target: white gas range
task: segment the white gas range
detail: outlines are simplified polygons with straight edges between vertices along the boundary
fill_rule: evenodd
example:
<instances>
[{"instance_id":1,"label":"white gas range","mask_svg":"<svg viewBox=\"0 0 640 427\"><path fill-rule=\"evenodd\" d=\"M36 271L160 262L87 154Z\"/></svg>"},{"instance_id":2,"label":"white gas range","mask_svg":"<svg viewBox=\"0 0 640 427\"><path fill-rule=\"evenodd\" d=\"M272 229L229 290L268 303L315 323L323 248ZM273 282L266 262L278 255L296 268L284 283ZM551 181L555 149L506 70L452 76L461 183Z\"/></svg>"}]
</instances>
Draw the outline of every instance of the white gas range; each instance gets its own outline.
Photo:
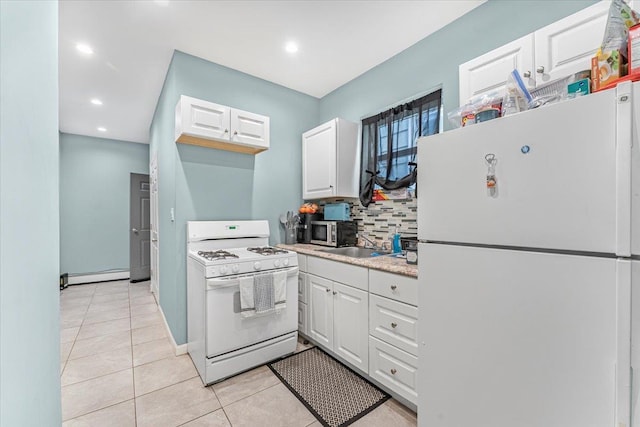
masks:
<instances>
[{"instance_id":1,"label":"white gas range","mask_svg":"<svg viewBox=\"0 0 640 427\"><path fill-rule=\"evenodd\" d=\"M204 383L210 384L293 352L297 346L298 278L297 255L292 252L268 246L269 226L267 221L198 221L187 223L187 267L188 351ZM266 314L245 318L241 313L240 282L259 275L269 275L277 272L286 278L286 307Z\"/></svg>"}]
</instances>

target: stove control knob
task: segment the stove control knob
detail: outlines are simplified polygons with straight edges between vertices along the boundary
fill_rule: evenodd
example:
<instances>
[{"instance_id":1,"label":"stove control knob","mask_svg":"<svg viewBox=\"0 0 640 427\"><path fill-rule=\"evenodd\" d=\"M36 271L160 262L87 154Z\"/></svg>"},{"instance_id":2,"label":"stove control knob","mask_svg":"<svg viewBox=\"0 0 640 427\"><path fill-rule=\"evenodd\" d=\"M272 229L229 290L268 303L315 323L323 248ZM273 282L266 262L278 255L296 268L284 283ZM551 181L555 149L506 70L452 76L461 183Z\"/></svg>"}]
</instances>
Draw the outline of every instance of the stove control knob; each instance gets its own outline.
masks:
<instances>
[{"instance_id":1,"label":"stove control knob","mask_svg":"<svg viewBox=\"0 0 640 427\"><path fill-rule=\"evenodd\" d=\"M258 261L256 261L253 266L255 270L260 270L261 268L261 263Z\"/></svg>"},{"instance_id":2,"label":"stove control knob","mask_svg":"<svg viewBox=\"0 0 640 427\"><path fill-rule=\"evenodd\" d=\"M221 266L220 269L220 274L223 275L227 273L228 269L226 266Z\"/></svg>"},{"instance_id":3,"label":"stove control knob","mask_svg":"<svg viewBox=\"0 0 640 427\"><path fill-rule=\"evenodd\" d=\"M233 274L234 273L238 273L240 269L238 264L234 264L232 267Z\"/></svg>"},{"instance_id":4,"label":"stove control knob","mask_svg":"<svg viewBox=\"0 0 640 427\"><path fill-rule=\"evenodd\" d=\"M280 260L275 260L274 262L274 266L276 267L280 267Z\"/></svg>"},{"instance_id":5,"label":"stove control knob","mask_svg":"<svg viewBox=\"0 0 640 427\"><path fill-rule=\"evenodd\" d=\"M290 259L286 258L283 260L283 264L285 267L289 265L289 260Z\"/></svg>"}]
</instances>

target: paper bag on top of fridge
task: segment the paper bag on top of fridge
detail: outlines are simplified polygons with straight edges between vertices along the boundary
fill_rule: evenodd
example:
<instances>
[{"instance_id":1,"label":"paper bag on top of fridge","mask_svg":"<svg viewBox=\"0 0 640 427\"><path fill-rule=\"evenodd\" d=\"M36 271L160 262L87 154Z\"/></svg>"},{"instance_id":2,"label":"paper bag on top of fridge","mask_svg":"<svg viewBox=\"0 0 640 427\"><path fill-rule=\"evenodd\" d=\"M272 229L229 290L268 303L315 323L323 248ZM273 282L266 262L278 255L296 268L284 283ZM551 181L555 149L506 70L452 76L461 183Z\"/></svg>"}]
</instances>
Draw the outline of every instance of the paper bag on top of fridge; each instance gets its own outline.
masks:
<instances>
[{"instance_id":1,"label":"paper bag on top of fridge","mask_svg":"<svg viewBox=\"0 0 640 427\"><path fill-rule=\"evenodd\" d=\"M613 51L618 50L623 57L627 59L627 51L628 29L636 24L640 23L640 16L623 0L613 0L610 6L602 44L600 49L602 53L606 54Z\"/></svg>"}]
</instances>

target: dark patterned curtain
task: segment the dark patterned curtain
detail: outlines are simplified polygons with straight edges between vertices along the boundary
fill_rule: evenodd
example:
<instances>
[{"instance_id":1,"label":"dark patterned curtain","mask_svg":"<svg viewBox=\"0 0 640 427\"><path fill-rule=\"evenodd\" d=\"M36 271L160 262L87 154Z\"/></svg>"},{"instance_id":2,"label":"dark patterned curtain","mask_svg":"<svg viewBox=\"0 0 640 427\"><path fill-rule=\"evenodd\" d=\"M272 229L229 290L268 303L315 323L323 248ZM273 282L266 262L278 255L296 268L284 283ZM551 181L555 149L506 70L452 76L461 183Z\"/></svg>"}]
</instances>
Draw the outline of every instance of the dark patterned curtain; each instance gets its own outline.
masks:
<instances>
[{"instance_id":1,"label":"dark patterned curtain","mask_svg":"<svg viewBox=\"0 0 640 427\"><path fill-rule=\"evenodd\" d=\"M410 186L416 182L417 171L416 158L418 137L435 134L439 131L441 99L441 89L425 96L363 120L362 125L362 140L360 190L360 201L363 206L368 206L372 200L374 189L378 186L384 189L393 190Z\"/></svg>"}]
</instances>

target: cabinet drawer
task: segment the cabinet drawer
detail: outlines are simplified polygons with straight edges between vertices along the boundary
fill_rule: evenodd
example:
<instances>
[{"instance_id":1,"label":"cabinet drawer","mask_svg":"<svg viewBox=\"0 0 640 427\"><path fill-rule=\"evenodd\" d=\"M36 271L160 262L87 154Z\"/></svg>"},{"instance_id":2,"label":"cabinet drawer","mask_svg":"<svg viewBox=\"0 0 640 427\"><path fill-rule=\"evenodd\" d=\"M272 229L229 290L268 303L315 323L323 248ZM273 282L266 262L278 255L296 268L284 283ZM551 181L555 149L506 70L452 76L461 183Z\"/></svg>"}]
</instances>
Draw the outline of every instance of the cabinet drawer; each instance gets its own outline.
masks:
<instances>
[{"instance_id":1,"label":"cabinet drawer","mask_svg":"<svg viewBox=\"0 0 640 427\"><path fill-rule=\"evenodd\" d=\"M369 284L370 292L382 296L416 306L418 299L418 280L416 278L389 273L377 270L369 270Z\"/></svg>"},{"instance_id":2,"label":"cabinet drawer","mask_svg":"<svg viewBox=\"0 0 640 427\"><path fill-rule=\"evenodd\" d=\"M370 336L369 339L369 375L380 383L399 395L411 402L417 405L417 375L418 359L414 356L375 338Z\"/></svg>"},{"instance_id":3,"label":"cabinet drawer","mask_svg":"<svg viewBox=\"0 0 640 427\"><path fill-rule=\"evenodd\" d=\"M388 299L371 294L369 301L369 334L374 336L411 354L417 357L418 351L418 308L413 306Z\"/></svg>"},{"instance_id":4,"label":"cabinet drawer","mask_svg":"<svg viewBox=\"0 0 640 427\"><path fill-rule=\"evenodd\" d=\"M298 331L304 335L308 335L307 326L308 328L308 313L307 304L299 302L298 307Z\"/></svg>"},{"instance_id":5,"label":"cabinet drawer","mask_svg":"<svg viewBox=\"0 0 640 427\"><path fill-rule=\"evenodd\" d=\"M368 270L367 268L311 256L307 258L307 268L309 273L364 290L368 292Z\"/></svg>"},{"instance_id":6,"label":"cabinet drawer","mask_svg":"<svg viewBox=\"0 0 640 427\"><path fill-rule=\"evenodd\" d=\"M298 278L298 301L307 304L308 302L308 293L309 295L308 286L307 273L299 273Z\"/></svg>"},{"instance_id":7,"label":"cabinet drawer","mask_svg":"<svg viewBox=\"0 0 640 427\"><path fill-rule=\"evenodd\" d=\"M307 256L302 254L297 253L299 254L297 254L298 265L299 271L303 272L307 272Z\"/></svg>"}]
</instances>

